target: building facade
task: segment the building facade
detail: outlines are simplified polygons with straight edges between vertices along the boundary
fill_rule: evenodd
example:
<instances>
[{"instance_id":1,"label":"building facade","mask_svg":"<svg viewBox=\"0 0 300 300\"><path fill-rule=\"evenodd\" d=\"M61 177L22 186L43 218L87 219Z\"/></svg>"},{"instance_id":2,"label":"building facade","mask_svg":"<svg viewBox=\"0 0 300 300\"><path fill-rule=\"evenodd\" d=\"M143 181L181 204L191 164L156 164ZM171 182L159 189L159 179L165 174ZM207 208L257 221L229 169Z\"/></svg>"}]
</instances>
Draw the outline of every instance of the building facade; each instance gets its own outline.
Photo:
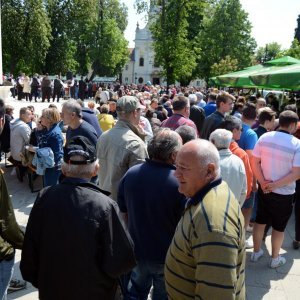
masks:
<instances>
[{"instance_id":1,"label":"building facade","mask_svg":"<svg viewBox=\"0 0 300 300\"><path fill-rule=\"evenodd\" d=\"M137 23L135 35L135 48L129 48L130 56L129 54L129 59L122 72L122 84L129 84L133 83L138 85L140 84L144 84L150 81L152 85L153 84L165 84L164 79L160 76L161 68L155 63L155 54L153 48L153 41L151 33L149 28L150 26L149 21L145 28L141 29Z\"/></svg>"}]
</instances>

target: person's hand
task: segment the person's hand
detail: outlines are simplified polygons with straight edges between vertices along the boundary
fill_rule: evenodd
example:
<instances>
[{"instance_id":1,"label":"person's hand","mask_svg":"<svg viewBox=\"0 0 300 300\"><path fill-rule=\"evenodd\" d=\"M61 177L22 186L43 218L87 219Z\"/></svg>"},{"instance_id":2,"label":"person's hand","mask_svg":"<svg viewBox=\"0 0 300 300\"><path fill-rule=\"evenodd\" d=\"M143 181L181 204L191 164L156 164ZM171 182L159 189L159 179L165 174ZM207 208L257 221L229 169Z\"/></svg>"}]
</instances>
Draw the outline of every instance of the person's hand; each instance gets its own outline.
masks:
<instances>
[{"instance_id":1,"label":"person's hand","mask_svg":"<svg viewBox=\"0 0 300 300\"><path fill-rule=\"evenodd\" d=\"M260 182L260 184L261 188L264 193L269 193L273 190L270 189L270 184L274 182L270 181L267 181L267 180L263 182Z\"/></svg>"},{"instance_id":2,"label":"person's hand","mask_svg":"<svg viewBox=\"0 0 300 300\"><path fill-rule=\"evenodd\" d=\"M276 182L268 182L265 186L265 188L266 192L270 193L271 192L278 188L278 186Z\"/></svg>"}]
</instances>

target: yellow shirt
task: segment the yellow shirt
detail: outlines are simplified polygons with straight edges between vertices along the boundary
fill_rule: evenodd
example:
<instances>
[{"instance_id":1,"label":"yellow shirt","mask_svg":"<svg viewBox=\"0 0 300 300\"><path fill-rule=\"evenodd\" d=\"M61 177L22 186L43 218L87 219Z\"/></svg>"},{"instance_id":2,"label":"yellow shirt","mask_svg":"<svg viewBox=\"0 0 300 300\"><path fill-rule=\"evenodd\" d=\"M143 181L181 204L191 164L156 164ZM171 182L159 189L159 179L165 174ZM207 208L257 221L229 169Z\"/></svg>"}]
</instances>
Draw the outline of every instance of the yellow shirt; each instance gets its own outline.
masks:
<instances>
[{"instance_id":1,"label":"yellow shirt","mask_svg":"<svg viewBox=\"0 0 300 300\"><path fill-rule=\"evenodd\" d=\"M112 115L108 114L99 114L98 117L99 124L103 132L104 132L114 127L115 123L115 121Z\"/></svg>"}]
</instances>

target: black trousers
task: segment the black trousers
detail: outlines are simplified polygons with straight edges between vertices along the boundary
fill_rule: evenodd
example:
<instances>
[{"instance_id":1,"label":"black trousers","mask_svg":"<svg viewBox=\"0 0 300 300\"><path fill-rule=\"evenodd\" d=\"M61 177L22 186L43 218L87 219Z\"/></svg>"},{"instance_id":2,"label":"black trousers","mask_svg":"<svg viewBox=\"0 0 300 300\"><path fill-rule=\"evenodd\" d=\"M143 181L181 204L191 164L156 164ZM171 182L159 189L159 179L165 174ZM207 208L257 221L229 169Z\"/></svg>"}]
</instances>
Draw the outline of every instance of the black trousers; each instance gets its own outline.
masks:
<instances>
[{"instance_id":1,"label":"black trousers","mask_svg":"<svg viewBox=\"0 0 300 300\"><path fill-rule=\"evenodd\" d=\"M295 239L296 241L300 241L300 179L296 181L296 186L295 203L294 211L295 215Z\"/></svg>"}]
</instances>

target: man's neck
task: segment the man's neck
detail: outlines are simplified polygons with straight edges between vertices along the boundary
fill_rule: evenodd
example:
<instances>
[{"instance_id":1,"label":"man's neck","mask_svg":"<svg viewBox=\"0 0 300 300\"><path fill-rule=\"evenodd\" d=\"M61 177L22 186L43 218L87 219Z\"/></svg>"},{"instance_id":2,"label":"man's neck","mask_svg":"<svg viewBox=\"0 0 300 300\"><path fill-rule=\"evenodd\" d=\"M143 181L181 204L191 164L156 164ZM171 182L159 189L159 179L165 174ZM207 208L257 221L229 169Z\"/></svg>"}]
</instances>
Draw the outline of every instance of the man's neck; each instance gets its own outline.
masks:
<instances>
[{"instance_id":1,"label":"man's neck","mask_svg":"<svg viewBox=\"0 0 300 300\"><path fill-rule=\"evenodd\" d=\"M251 127L254 123L256 121L254 120L249 120L245 118L242 117L242 122Z\"/></svg>"},{"instance_id":2,"label":"man's neck","mask_svg":"<svg viewBox=\"0 0 300 300\"><path fill-rule=\"evenodd\" d=\"M281 127L281 125L278 129L278 131L280 131L287 132L287 133L291 134L291 132L289 128L287 127Z\"/></svg>"},{"instance_id":3,"label":"man's neck","mask_svg":"<svg viewBox=\"0 0 300 300\"><path fill-rule=\"evenodd\" d=\"M83 120L81 119L77 119L79 120L76 120L70 124L69 125L70 128L74 130L75 129L76 129L82 124Z\"/></svg>"},{"instance_id":4,"label":"man's neck","mask_svg":"<svg viewBox=\"0 0 300 300\"><path fill-rule=\"evenodd\" d=\"M183 111L181 110L179 111L175 111L174 109L174 114L178 114L183 116L187 118L189 117L185 115L187 114Z\"/></svg>"},{"instance_id":5,"label":"man's neck","mask_svg":"<svg viewBox=\"0 0 300 300\"><path fill-rule=\"evenodd\" d=\"M215 110L224 116L225 115L225 111L224 113L219 107L219 109Z\"/></svg>"}]
</instances>

